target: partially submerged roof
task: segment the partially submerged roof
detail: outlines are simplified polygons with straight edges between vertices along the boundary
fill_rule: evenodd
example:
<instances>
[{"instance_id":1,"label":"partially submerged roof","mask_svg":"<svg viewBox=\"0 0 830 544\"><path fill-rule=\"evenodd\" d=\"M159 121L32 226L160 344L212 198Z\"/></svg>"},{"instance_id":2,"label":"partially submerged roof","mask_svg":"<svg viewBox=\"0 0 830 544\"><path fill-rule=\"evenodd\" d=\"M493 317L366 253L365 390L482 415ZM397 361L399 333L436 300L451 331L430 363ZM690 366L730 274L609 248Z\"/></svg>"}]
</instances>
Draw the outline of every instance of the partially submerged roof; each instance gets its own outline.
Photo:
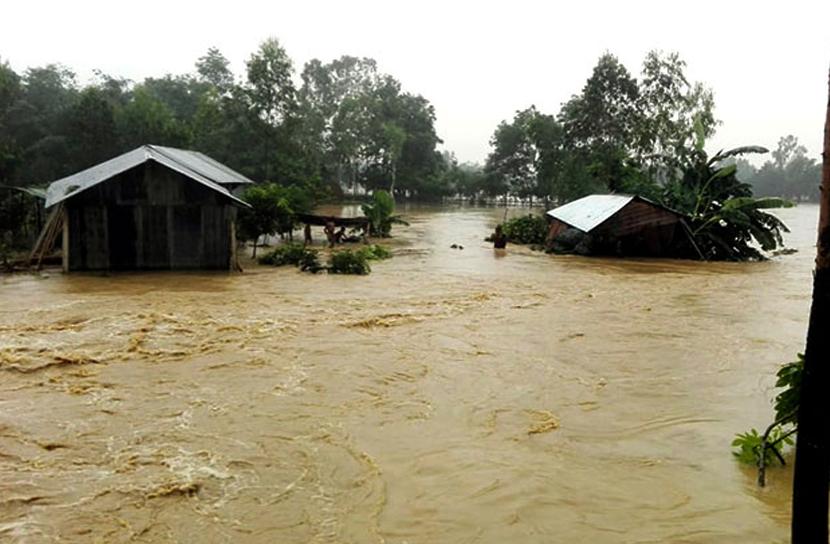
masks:
<instances>
[{"instance_id":1,"label":"partially submerged roof","mask_svg":"<svg viewBox=\"0 0 830 544\"><path fill-rule=\"evenodd\" d=\"M639 196L625 195L590 195L559 207L547 212L549 216L587 233L594 229L616 214L631 202L636 200L667 211L675 215L680 215L675 212Z\"/></svg>"},{"instance_id":2,"label":"partially submerged roof","mask_svg":"<svg viewBox=\"0 0 830 544\"><path fill-rule=\"evenodd\" d=\"M225 185L231 186L254 183L253 181L203 154L198 152L151 145L146 145L65 178L52 182L47 191L45 207L50 207L132 168L151 160L163 165L219 193L240 204L247 206L245 202L232 195Z\"/></svg>"},{"instance_id":3,"label":"partially submerged roof","mask_svg":"<svg viewBox=\"0 0 830 544\"><path fill-rule=\"evenodd\" d=\"M635 198L629 195L590 195L576 200L547 212L548 215L587 233L611 217Z\"/></svg>"}]
</instances>

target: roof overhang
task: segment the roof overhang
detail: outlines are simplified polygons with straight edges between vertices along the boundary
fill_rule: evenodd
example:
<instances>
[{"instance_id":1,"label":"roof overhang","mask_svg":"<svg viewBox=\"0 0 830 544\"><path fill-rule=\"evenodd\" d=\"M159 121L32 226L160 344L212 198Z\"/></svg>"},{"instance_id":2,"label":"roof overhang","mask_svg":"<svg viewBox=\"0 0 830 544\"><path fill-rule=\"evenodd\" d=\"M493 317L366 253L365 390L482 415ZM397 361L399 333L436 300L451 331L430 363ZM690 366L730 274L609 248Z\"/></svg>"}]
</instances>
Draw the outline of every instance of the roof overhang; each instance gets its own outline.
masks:
<instances>
[{"instance_id":1,"label":"roof overhang","mask_svg":"<svg viewBox=\"0 0 830 544\"><path fill-rule=\"evenodd\" d=\"M47 188L45 208L49 208L130 169L150 161L154 161L195 181L215 191L240 206L249 207L247 203L231 194L222 184L252 184L251 180L200 153L150 145L146 145L139 148L67 177L54 182Z\"/></svg>"}]
</instances>

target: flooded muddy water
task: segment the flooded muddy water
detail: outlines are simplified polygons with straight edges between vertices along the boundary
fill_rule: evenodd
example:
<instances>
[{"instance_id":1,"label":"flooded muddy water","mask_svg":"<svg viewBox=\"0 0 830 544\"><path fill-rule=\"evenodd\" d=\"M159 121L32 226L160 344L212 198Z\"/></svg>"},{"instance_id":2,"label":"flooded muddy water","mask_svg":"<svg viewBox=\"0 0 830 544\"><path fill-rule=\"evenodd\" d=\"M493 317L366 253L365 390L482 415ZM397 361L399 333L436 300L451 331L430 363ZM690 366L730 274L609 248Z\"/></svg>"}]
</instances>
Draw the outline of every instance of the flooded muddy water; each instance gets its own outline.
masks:
<instances>
[{"instance_id":1,"label":"flooded muddy water","mask_svg":"<svg viewBox=\"0 0 830 544\"><path fill-rule=\"evenodd\" d=\"M809 309L817 207L801 206L778 213L793 229L786 241L800 252L761 263L744 264L552 256L512 245L500 256L483 239L502 218L503 210L470 208L410 208L404 212L412 226L394 228L393 259L376 263L370 276L309 275L294 268L247 266L244 273L149 273L20 275L0 278L0 540L6 542L482 543L787 541L791 471L771 469L768 488L757 488L755 470L737 465L729 450L734 433L770 422L775 369L803 349Z\"/></svg>"}]
</instances>

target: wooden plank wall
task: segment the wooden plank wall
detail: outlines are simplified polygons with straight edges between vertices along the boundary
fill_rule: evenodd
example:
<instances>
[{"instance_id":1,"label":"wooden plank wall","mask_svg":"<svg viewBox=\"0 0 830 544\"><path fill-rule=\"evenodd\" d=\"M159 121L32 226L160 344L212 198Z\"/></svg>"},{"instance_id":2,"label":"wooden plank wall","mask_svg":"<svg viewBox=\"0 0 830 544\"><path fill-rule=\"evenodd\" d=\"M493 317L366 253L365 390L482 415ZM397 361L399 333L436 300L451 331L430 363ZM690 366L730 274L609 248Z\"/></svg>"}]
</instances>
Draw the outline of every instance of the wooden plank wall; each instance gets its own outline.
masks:
<instances>
[{"instance_id":1,"label":"wooden plank wall","mask_svg":"<svg viewBox=\"0 0 830 544\"><path fill-rule=\"evenodd\" d=\"M231 260L231 223L236 217L236 208L218 193L180 174L150 161L89 189L66 201L69 218L69 266L71 270L122 269L227 269Z\"/></svg>"}]
</instances>

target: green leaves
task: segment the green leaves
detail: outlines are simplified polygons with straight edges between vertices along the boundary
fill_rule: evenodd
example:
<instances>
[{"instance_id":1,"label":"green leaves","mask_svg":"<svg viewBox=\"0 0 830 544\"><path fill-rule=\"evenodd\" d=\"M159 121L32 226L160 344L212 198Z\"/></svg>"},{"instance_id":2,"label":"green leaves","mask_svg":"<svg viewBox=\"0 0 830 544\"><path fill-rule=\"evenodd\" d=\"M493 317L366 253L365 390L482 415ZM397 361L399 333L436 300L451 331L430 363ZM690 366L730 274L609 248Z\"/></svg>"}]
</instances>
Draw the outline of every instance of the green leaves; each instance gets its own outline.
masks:
<instances>
[{"instance_id":1,"label":"green leaves","mask_svg":"<svg viewBox=\"0 0 830 544\"><path fill-rule=\"evenodd\" d=\"M770 433L768 440L768 445L765 451L763 460L761 460L761 453L763 442L763 435L760 435L757 430L753 428L748 432L737 434L731 445L738 450L731 452L740 462L748 464L759 464L759 461L763 462L764 467L770 465L776 458L776 451L780 455L785 445L793 445L794 441L789 437L782 438L786 433L779 428L773 429Z\"/></svg>"},{"instance_id":2,"label":"green leaves","mask_svg":"<svg viewBox=\"0 0 830 544\"><path fill-rule=\"evenodd\" d=\"M537 215L529 214L508 221L503 224L502 228L509 242L521 244L544 244L549 230L548 220L542 215Z\"/></svg>"},{"instance_id":3,"label":"green leaves","mask_svg":"<svg viewBox=\"0 0 830 544\"><path fill-rule=\"evenodd\" d=\"M250 208L240 210L239 220L240 232L240 238L257 240L263 234L272 235L278 232L287 232L292 231L296 223L295 214L310 211L314 198L310 190L294 186L285 187L272 183L249 187L242 198L249 204Z\"/></svg>"},{"instance_id":4,"label":"green leaves","mask_svg":"<svg viewBox=\"0 0 830 544\"><path fill-rule=\"evenodd\" d=\"M775 387L784 388L774 399L775 421L767 428L766 447L763 460L761 457L764 444L764 436L759 434L757 430L753 428L748 432L740 434L733 440L732 446L738 448L733 454L740 462L758 464L760 468L771 464L774 458L780 456L784 446L795 444L792 439L797 423L797 413L800 399L804 362L804 355L799 353L796 361L785 364L778 370Z\"/></svg>"},{"instance_id":5,"label":"green leaves","mask_svg":"<svg viewBox=\"0 0 830 544\"><path fill-rule=\"evenodd\" d=\"M742 146L725 152L721 151L716 154L709 160L708 164L712 165L722 161L730 157L746 154L764 154L769 151L767 148L760 146L749 145L751 146Z\"/></svg>"},{"instance_id":6,"label":"green leaves","mask_svg":"<svg viewBox=\"0 0 830 544\"><path fill-rule=\"evenodd\" d=\"M391 225L396 222L406 224L406 223L393 217L394 207L394 200L390 194L384 190L376 190L373 194L373 199L371 203L362 205L361 208L364 216L368 218L370 222L370 236L389 237L391 230Z\"/></svg>"},{"instance_id":7,"label":"green leaves","mask_svg":"<svg viewBox=\"0 0 830 544\"><path fill-rule=\"evenodd\" d=\"M737 179L738 168L736 164L716 165L724 158L748 152L767 152L764 148L757 146L745 146L717 154L712 160L701 150L680 150L682 178L668 184L665 189L664 203L671 208L688 215L695 242L705 259L738 261L751 260L761 260L766 257L753 245L753 241L759 245L764 252L771 252L783 244L782 232L788 232L786 225L776 217L761 210L779 207L789 207L793 203L777 198L753 199L751 186Z\"/></svg>"},{"instance_id":8,"label":"green leaves","mask_svg":"<svg viewBox=\"0 0 830 544\"><path fill-rule=\"evenodd\" d=\"M367 254L359 250L354 251L349 249L342 250L333 252L330 256L328 270L332 274L342 274L367 275L372 271L368 261Z\"/></svg>"},{"instance_id":9,"label":"green leaves","mask_svg":"<svg viewBox=\"0 0 830 544\"><path fill-rule=\"evenodd\" d=\"M304 271L309 271L316 274L322 267L319 262L318 252L298 243L290 243L277 247L272 251L258 259L259 264L275 266L294 265L300 268Z\"/></svg>"},{"instance_id":10,"label":"green leaves","mask_svg":"<svg viewBox=\"0 0 830 544\"><path fill-rule=\"evenodd\" d=\"M804 364L804 354L800 353L797 356L797 360L783 365L776 374L777 378L775 387L785 388L775 398L774 405L776 421L782 421L782 423L797 423L797 410L799 403L801 392L801 386Z\"/></svg>"}]
</instances>

